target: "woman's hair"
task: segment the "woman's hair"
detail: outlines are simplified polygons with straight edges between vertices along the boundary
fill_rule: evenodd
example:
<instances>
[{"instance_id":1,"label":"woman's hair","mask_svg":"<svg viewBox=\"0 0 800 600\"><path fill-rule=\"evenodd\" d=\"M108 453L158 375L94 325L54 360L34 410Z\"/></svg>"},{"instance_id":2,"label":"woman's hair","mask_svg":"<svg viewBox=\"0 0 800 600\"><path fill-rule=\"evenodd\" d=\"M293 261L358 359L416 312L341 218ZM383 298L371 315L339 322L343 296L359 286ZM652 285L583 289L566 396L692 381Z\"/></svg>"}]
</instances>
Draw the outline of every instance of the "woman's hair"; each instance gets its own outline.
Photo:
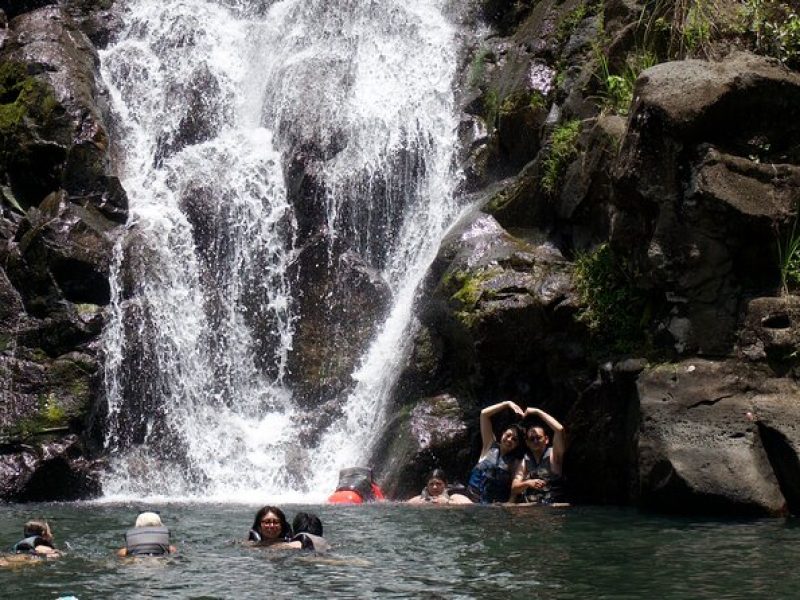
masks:
<instances>
[{"instance_id":1,"label":"woman's hair","mask_svg":"<svg viewBox=\"0 0 800 600\"><path fill-rule=\"evenodd\" d=\"M317 515L310 513L300 512L295 515L293 520L292 527L294 534L307 533L314 535L321 536L323 535L323 526L321 521Z\"/></svg>"},{"instance_id":2,"label":"woman's hair","mask_svg":"<svg viewBox=\"0 0 800 600\"><path fill-rule=\"evenodd\" d=\"M520 424L512 424L502 430L504 432L510 430L515 432L517 439L517 445L515 449L508 453L511 458L520 459L523 457L525 449L526 431Z\"/></svg>"},{"instance_id":3,"label":"woman's hair","mask_svg":"<svg viewBox=\"0 0 800 600\"><path fill-rule=\"evenodd\" d=\"M46 539L52 538L52 534L49 525L46 521L32 520L25 523L23 533L24 537L39 536Z\"/></svg>"},{"instance_id":4,"label":"woman's hair","mask_svg":"<svg viewBox=\"0 0 800 600\"><path fill-rule=\"evenodd\" d=\"M267 513L272 513L281 521L281 527L280 538L284 539L292 537L292 530L282 510L273 506L263 506L256 514L252 528L253 531L261 535L261 521Z\"/></svg>"},{"instance_id":5,"label":"woman's hair","mask_svg":"<svg viewBox=\"0 0 800 600\"><path fill-rule=\"evenodd\" d=\"M448 481L447 477L443 469L437 468L432 470L426 480L426 483L433 479L437 479L443 481L446 485Z\"/></svg>"}]
</instances>

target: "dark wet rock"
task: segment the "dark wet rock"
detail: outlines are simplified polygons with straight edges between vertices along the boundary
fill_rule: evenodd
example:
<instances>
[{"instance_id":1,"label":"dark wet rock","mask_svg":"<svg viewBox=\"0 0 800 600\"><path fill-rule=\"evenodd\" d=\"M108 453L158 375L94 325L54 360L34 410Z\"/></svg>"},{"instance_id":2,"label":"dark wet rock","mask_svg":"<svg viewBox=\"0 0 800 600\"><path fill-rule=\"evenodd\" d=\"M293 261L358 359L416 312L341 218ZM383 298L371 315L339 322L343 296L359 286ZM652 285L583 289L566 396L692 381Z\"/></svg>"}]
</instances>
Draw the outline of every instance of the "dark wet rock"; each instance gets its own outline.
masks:
<instances>
[{"instance_id":1,"label":"dark wet rock","mask_svg":"<svg viewBox=\"0 0 800 600\"><path fill-rule=\"evenodd\" d=\"M577 390L576 398L562 422L567 427L568 451L565 456L566 488L571 501L611 504L626 504L638 497L638 432L640 424L639 405L636 389L637 378L646 366L644 359L627 359L616 363L608 362L598 367L596 378L585 387Z\"/></svg>"},{"instance_id":2,"label":"dark wet rock","mask_svg":"<svg viewBox=\"0 0 800 600\"><path fill-rule=\"evenodd\" d=\"M611 200L613 196L613 181L610 171L610 167L626 131L625 122L621 117L613 115L600 115L586 134L586 138L580 145L586 149L580 160L574 161L567 169L554 211L573 247L580 248L588 248L608 238L614 213L614 209Z\"/></svg>"},{"instance_id":3,"label":"dark wet rock","mask_svg":"<svg viewBox=\"0 0 800 600\"><path fill-rule=\"evenodd\" d=\"M174 131L167 131L159 138L155 159L158 164L188 146L201 143L216 136L225 122L230 122L233 98L225 94L215 76L205 64L197 68L185 85L176 85L167 90L165 101L166 106L174 106L174 110L182 115Z\"/></svg>"},{"instance_id":4,"label":"dark wet rock","mask_svg":"<svg viewBox=\"0 0 800 600\"><path fill-rule=\"evenodd\" d=\"M20 14L10 21L0 52L0 100L4 115L0 128L3 148L15 150L0 152L0 303L0 435L2 439L0 484L3 499L24 501L81 498L99 493L96 465L87 455L99 432L88 433L98 398L98 341L104 322L104 306L110 302L109 273L116 230L127 217L127 198L111 168L103 91L99 83L97 53L70 15L74 5L40 7Z\"/></svg>"},{"instance_id":5,"label":"dark wet rock","mask_svg":"<svg viewBox=\"0 0 800 600\"><path fill-rule=\"evenodd\" d=\"M119 31L123 25L121 16L114 0L69 0L66 4L66 9L73 20L94 45L98 49L104 48Z\"/></svg>"},{"instance_id":6,"label":"dark wet rock","mask_svg":"<svg viewBox=\"0 0 800 600\"><path fill-rule=\"evenodd\" d=\"M28 502L75 500L95 497L100 494L100 474L103 464L99 461L88 458L84 447L78 436L70 435L58 441L23 444L0 444L0 498L5 501Z\"/></svg>"},{"instance_id":7,"label":"dark wet rock","mask_svg":"<svg viewBox=\"0 0 800 600\"><path fill-rule=\"evenodd\" d=\"M636 100L618 165L614 202L617 208L612 225L611 243L621 249L633 249L649 286L664 290L680 317L687 319L685 349L711 355L727 354L733 348L740 301L747 292L773 293L778 286L775 228L788 221L800 197L797 167L791 164L800 95L800 77L763 58L739 53L720 63L688 61L658 65L645 72L636 87ZM770 149L762 159L752 145L761 143Z\"/></svg>"},{"instance_id":8,"label":"dark wet rock","mask_svg":"<svg viewBox=\"0 0 800 600\"><path fill-rule=\"evenodd\" d=\"M319 235L312 239L299 252L289 277L300 283L300 290L294 311L298 316L292 351L289 356L289 379L300 402L325 401L339 394L351 386L350 376L387 308L392 293L377 271L371 268L354 252L336 244L325 236Z\"/></svg>"},{"instance_id":9,"label":"dark wet rock","mask_svg":"<svg viewBox=\"0 0 800 600\"><path fill-rule=\"evenodd\" d=\"M24 206L37 206L49 192L65 189L71 201L82 205L91 204L113 221L124 222L127 214L127 199L111 167L106 119L101 106L103 102L97 69L99 62L95 49L62 8L50 7L22 15L11 22L9 39L0 53L0 61L4 62L4 87L14 93L5 97L5 102L13 102L28 118L10 122L1 133L5 138L19 147L1 166L17 199Z\"/></svg>"},{"instance_id":10,"label":"dark wet rock","mask_svg":"<svg viewBox=\"0 0 800 600\"><path fill-rule=\"evenodd\" d=\"M401 379L401 390L406 379L425 382L426 390L465 390L474 397L495 397L499 394L535 393L537 402L550 395L560 396L565 390L555 390L557 378L566 379L583 366L586 357L569 333L579 332L582 328L574 320L577 302L571 278L571 266L555 247L527 232L528 241L512 236L502 229L492 217L478 213L465 220L444 242L433 268L431 278L433 290L420 308L420 317L424 326L417 336L412 359ZM548 361L540 360L546 353Z\"/></svg>"},{"instance_id":11,"label":"dark wet rock","mask_svg":"<svg viewBox=\"0 0 800 600\"><path fill-rule=\"evenodd\" d=\"M800 345L800 298L794 295L755 298L747 302L744 321L739 336L739 349L742 355L752 362L763 362L771 365L776 373L785 374L794 372L798 365L797 350Z\"/></svg>"},{"instance_id":12,"label":"dark wet rock","mask_svg":"<svg viewBox=\"0 0 800 600\"><path fill-rule=\"evenodd\" d=\"M0 3L0 10L4 12L8 19L11 19L21 14L29 12L50 5L57 4L58 0L2 0Z\"/></svg>"},{"instance_id":13,"label":"dark wet rock","mask_svg":"<svg viewBox=\"0 0 800 600\"><path fill-rule=\"evenodd\" d=\"M798 443L796 397L799 390L794 380L772 378L768 371L747 367L736 361L713 362L696 359L674 364L657 366L644 372L637 385L641 411L641 427L639 438L640 500L644 505L671 512L758 515L783 515L792 507L797 507Z\"/></svg>"},{"instance_id":14,"label":"dark wet rock","mask_svg":"<svg viewBox=\"0 0 800 600\"><path fill-rule=\"evenodd\" d=\"M390 420L382 437L385 441L383 447L379 448L374 457L376 464L382 465L378 472L378 478L381 482L383 491L391 498L406 499L417 494L424 487L431 469L442 468L447 473L451 484L456 482L465 483L468 472L465 466L470 464L471 443L469 438L470 428L466 419L464 403L453 395L443 394L438 396L421 399L406 407Z\"/></svg>"}]
</instances>

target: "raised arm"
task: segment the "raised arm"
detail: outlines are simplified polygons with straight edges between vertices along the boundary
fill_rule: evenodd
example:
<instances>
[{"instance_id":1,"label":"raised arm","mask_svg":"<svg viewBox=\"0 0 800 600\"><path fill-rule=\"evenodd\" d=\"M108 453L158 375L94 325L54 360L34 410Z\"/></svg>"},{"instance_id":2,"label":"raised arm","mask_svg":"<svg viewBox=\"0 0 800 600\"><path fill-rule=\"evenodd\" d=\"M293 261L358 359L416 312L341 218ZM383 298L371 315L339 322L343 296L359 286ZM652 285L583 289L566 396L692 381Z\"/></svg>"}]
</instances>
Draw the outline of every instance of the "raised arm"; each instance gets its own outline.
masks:
<instances>
[{"instance_id":1,"label":"raised arm","mask_svg":"<svg viewBox=\"0 0 800 600\"><path fill-rule=\"evenodd\" d=\"M538 408L527 408L524 414L525 418L533 416L542 420L548 428L552 430L553 434L552 444L551 465L553 472L559 475L562 473L563 456L565 449L565 430L562 424L550 414Z\"/></svg>"},{"instance_id":2,"label":"raised arm","mask_svg":"<svg viewBox=\"0 0 800 600\"><path fill-rule=\"evenodd\" d=\"M521 418L524 414L520 407L515 403L511 401L505 401L490 406L483 409L480 414L480 427L482 443L482 455L486 452L493 442L496 441L492 426L491 417L496 414L507 408L512 410Z\"/></svg>"}]
</instances>

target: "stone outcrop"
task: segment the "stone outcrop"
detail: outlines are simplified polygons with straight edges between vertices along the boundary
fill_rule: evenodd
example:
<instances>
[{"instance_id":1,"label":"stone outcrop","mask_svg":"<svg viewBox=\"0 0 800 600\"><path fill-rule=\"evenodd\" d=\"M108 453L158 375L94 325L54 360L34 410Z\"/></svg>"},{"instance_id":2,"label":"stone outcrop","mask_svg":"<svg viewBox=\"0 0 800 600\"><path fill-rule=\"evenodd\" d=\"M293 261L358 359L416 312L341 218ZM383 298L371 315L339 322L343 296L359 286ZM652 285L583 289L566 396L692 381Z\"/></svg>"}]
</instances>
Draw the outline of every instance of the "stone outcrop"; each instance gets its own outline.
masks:
<instances>
[{"instance_id":1,"label":"stone outcrop","mask_svg":"<svg viewBox=\"0 0 800 600\"><path fill-rule=\"evenodd\" d=\"M797 383L787 378L776 378L766 369L748 368L737 361L686 360L681 362L657 366L644 372L637 383L641 414L638 452L640 483L640 499L643 505L666 511L686 512L688 506L692 512L782 515L799 509L798 483L800 474L797 456L800 439L797 432L798 410L795 400L799 391Z\"/></svg>"},{"instance_id":2,"label":"stone outcrop","mask_svg":"<svg viewBox=\"0 0 800 600\"><path fill-rule=\"evenodd\" d=\"M798 512L798 457L793 402L798 372L797 299L786 292L779 260L793 234L800 198L798 142L799 75L774 60L745 52L712 51L721 59L666 61L640 74L626 118L600 109L605 101L596 48L605 44L606 69L619 74L638 47L643 3L607 1L600 29L594 6L567 2L485 4L484 18L501 34L479 43L463 76L466 191L485 198L482 215L474 216L445 241L427 284L414 350L398 387L401 416L421 398L449 392L465 406L472 459L451 474L463 478L478 456L477 413L480 407L505 399L546 409L568 427L567 485L575 502L634 503L655 510L686 513L773 515ZM501 106L511 107L525 93L539 120L516 115L512 126L503 130ZM555 131L576 119L580 124L569 148L555 148ZM532 74L555 68L551 89L535 95ZM408 463L391 467L411 478ZM608 261L593 262L601 249ZM527 135L526 149L514 140ZM726 40L727 49L745 42Z\"/></svg>"},{"instance_id":3,"label":"stone outcrop","mask_svg":"<svg viewBox=\"0 0 800 600\"><path fill-rule=\"evenodd\" d=\"M0 433L3 488L0 497L15 500L71 499L99 493L96 464L91 458L93 417L98 396L98 344L104 321L104 308L110 301L109 273L115 235L127 216L127 200L111 165L104 95L97 72L98 58L94 47L70 13L74 6L26 6L14 4L20 14L10 21L0 48L0 141L0 200L3 206L0 227L0 295L3 307L0 311Z\"/></svg>"}]
</instances>

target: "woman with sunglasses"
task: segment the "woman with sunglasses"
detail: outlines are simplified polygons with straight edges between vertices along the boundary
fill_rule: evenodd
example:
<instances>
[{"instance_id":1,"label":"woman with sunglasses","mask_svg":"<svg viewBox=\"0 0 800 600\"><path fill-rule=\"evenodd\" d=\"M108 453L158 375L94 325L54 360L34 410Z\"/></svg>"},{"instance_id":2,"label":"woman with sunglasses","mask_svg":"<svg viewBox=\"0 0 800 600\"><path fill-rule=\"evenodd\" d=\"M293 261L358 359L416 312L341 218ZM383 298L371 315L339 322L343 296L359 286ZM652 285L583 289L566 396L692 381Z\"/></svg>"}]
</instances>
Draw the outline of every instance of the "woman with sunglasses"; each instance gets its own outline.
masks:
<instances>
[{"instance_id":1,"label":"woman with sunglasses","mask_svg":"<svg viewBox=\"0 0 800 600\"><path fill-rule=\"evenodd\" d=\"M522 477L517 476L512 484L512 495L522 502L549 505L563 502L563 492L562 488L563 458L565 447L565 430L561 423L548 413L538 408L526 408L524 418L534 417L538 420L525 429L525 452ZM541 423L545 424L553 432L552 447L550 443L550 439Z\"/></svg>"}]
</instances>

